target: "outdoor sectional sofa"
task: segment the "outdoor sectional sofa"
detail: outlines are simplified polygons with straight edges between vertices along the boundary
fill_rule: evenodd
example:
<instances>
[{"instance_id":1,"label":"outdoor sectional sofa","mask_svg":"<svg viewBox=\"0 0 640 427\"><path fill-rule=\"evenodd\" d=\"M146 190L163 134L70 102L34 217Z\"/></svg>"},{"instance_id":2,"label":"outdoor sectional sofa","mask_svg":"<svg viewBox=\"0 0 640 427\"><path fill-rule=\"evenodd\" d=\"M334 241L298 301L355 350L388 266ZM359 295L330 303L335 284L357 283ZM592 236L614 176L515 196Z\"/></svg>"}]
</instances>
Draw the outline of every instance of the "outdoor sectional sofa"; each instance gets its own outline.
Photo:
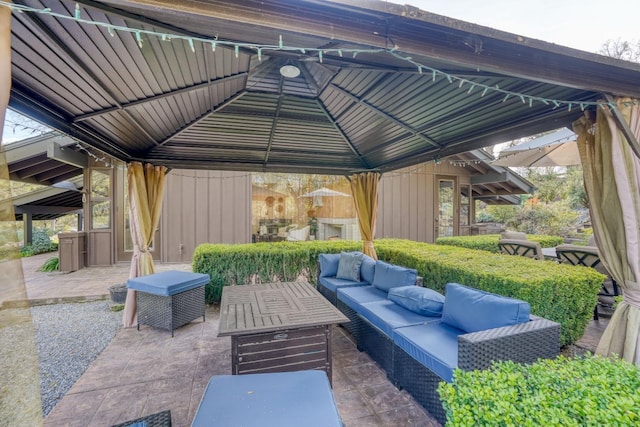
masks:
<instances>
[{"instance_id":1,"label":"outdoor sectional sofa","mask_svg":"<svg viewBox=\"0 0 640 427\"><path fill-rule=\"evenodd\" d=\"M335 292L335 304L350 320L344 327L352 333L359 349L368 353L386 372L389 379L400 388L408 392L444 425L446 418L437 389L441 381L452 382L454 369L472 370L489 368L492 361L509 360L521 363L531 363L540 358L554 358L560 352L560 324L530 315L529 303L451 283L446 285L446 297L430 289L402 282L408 277L417 276L414 270L373 261L373 274L366 283L337 286ZM318 287L324 295L334 296L324 288L323 274L336 272L336 257L322 254L320 258L320 270Z\"/></svg>"}]
</instances>

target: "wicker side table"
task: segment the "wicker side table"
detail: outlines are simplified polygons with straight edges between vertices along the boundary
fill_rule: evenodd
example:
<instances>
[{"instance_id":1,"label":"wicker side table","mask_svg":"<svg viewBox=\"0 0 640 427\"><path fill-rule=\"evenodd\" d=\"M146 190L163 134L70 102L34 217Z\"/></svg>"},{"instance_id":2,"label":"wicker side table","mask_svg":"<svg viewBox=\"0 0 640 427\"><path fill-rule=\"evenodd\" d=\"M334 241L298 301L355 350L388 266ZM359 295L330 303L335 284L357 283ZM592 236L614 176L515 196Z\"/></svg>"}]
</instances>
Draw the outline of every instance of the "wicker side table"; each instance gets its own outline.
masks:
<instances>
[{"instance_id":1,"label":"wicker side table","mask_svg":"<svg viewBox=\"0 0 640 427\"><path fill-rule=\"evenodd\" d=\"M138 291L136 298L138 314L138 331L141 324L169 330L173 337L175 329L188 323L201 316L205 320L204 304L205 296L204 287L210 280L209 275L205 274L176 271L167 271L128 280L127 284L128 288Z\"/></svg>"}]
</instances>

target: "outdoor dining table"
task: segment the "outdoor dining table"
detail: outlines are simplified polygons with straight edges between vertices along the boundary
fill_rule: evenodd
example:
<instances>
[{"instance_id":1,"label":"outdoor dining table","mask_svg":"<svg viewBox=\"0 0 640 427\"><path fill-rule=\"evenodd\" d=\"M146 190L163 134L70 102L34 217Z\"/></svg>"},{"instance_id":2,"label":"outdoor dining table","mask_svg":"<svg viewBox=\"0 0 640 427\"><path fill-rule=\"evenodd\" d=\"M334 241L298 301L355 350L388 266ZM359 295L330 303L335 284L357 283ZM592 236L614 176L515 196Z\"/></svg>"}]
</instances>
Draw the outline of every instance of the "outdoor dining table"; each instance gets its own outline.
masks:
<instances>
[{"instance_id":1,"label":"outdoor dining table","mask_svg":"<svg viewBox=\"0 0 640 427\"><path fill-rule=\"evenodd\" d=\"M218 337L231 336L232 352L232 374L239 374L295 371L313 369L325 370L330 382L332 378L331 349L332 325L349 321L346 317L317 291L313 286L304 282L280 282L255 285L244 285L223 287Z\"/></svg>"}]
</instances>

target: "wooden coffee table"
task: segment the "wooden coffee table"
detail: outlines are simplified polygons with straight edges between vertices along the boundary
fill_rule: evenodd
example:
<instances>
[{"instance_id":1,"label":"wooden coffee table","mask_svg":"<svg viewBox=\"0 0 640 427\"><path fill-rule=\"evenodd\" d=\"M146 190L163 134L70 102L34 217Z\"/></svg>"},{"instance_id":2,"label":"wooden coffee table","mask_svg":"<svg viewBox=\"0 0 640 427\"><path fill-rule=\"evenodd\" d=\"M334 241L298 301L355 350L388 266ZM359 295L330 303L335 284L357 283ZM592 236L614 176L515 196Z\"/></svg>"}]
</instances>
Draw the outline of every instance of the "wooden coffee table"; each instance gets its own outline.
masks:
<instances>
[{"instance_id":1,"label":"wooden coffee table","mask_svg":"<svg viewBox=\"0 0 640 427\"><path fill-rule=\"evenodd\" d=\"M333 324L346 322L349 320L313 287L307 283L301 282L232 286L224 287L222 294L220 324L218 336L231 336L232 344L232 374L296 371L311 369L325 370L330 381L332 376L331 359L331 333Z\"/></svg>"}]
</instances>

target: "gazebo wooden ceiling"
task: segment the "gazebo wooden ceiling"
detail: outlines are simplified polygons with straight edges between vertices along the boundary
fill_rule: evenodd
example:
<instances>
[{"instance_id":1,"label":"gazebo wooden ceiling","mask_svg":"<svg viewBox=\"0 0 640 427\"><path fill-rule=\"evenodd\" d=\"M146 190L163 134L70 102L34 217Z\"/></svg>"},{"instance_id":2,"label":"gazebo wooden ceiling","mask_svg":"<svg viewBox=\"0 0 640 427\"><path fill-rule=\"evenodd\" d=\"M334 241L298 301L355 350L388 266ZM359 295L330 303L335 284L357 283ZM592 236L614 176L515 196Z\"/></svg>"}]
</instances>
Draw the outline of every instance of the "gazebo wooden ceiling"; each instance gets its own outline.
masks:
<instances>
[{"instance_id":1,"label":"gazebo wooden ceiling","mask_svg":"<svg viewBox=\"0 0 640 427\"><path fill-rule=\"evenodd\" d=\"M605 94L640 97L640 65L611 59L436 15L415 8L378 1L262 0L219 1L119 0L91 1L27 0L13 3L37 9L50 8L46 13L12 13L12 76L11 107L123 161L137 160L177 168L342 174L365 170L386 171L480 148L504 141L569 125L586 110L594 110ZM281 76L280 67L289 63L302 71L295 79ZM110 27L55 17L52 13L105 24Z\"/></svg>"}]
</instances>

